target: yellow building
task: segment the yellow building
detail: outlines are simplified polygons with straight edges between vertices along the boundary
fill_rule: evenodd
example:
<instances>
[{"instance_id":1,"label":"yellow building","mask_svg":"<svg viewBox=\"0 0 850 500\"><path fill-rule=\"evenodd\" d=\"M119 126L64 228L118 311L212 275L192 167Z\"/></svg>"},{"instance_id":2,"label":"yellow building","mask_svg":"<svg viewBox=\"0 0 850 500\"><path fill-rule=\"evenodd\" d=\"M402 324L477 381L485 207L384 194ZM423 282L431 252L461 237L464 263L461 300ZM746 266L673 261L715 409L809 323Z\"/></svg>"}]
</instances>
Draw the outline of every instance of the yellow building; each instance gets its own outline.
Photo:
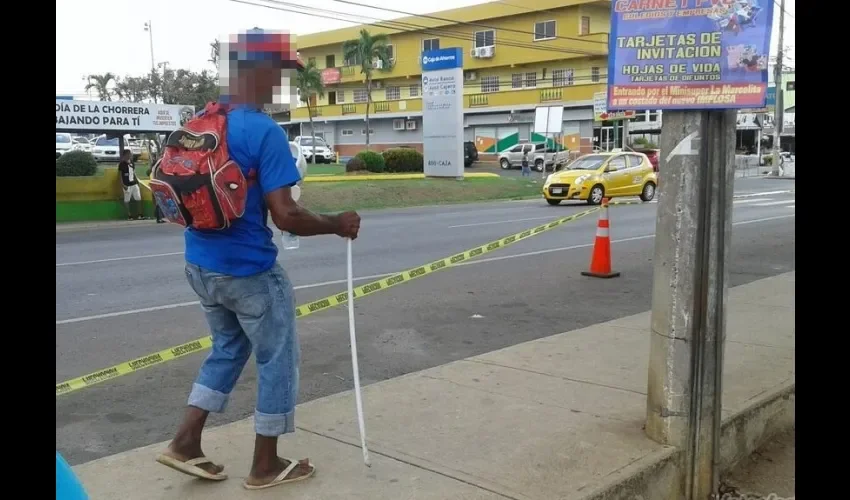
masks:
<instances>
[{"instance_id":1,"label":"yellow building","mask_svg":"<svg viewBox=\"0 0 850 500\"><path fill-rule=\"evenodd\" d=\"M362 150L366 137L365 119L366 101L365 79L355 61L343 61L342 43L357 38L361 29L389 35L393 66L373 71L372 109L370 113L370 145L378 151L391 147L410 146L421 150L421 56L423 51L459 47L464 52L464 140L474 140L481 153L498 153L522 141L542 142L544 138L531 132L536 106L563 104L565 112L562 132L564 145L572 151L591 149L594 133L592 98L594 93L604 91L606 86L610 2L595 0L537 0L525 3L515 0L494 2L380 23L376 26L359 26L297 37L301 59L315 61L325 81L325 95L316 101L313 114L316 132L343 157L351 156ZM286 125L292 133L310 135L307 105L302 104L291 113L291 122Z\"/></svg>"}]
</instances>

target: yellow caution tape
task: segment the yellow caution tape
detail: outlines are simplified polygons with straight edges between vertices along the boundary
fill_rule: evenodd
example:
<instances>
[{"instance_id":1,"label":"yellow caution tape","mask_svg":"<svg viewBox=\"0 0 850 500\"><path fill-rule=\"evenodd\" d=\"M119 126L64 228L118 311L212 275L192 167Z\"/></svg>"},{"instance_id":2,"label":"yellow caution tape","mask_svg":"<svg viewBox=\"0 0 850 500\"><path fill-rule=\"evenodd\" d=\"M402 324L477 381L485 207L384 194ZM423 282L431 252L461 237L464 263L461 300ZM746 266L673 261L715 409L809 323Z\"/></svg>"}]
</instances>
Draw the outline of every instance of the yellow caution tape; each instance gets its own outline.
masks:
<instances>
[{"instance_id":1,"label":"yellow caution tape","mask_svg":"<svg viewBox=\"0 0 850 500\"><path fill-rule=\"evenodd\" d=\"M532 237L588 215L602 209L598 206L503 238L412 269L354 288L354 298L366 296L457 265L461 263ZM175 359L212 347L212 336L207 336L186 343L106 368L90 374L65 381L56 385L56 396L65 394ZM296 318L301 318L344 303L348 301L348 292L342 292L296 307Z\"/></svg>"}]
</instances>

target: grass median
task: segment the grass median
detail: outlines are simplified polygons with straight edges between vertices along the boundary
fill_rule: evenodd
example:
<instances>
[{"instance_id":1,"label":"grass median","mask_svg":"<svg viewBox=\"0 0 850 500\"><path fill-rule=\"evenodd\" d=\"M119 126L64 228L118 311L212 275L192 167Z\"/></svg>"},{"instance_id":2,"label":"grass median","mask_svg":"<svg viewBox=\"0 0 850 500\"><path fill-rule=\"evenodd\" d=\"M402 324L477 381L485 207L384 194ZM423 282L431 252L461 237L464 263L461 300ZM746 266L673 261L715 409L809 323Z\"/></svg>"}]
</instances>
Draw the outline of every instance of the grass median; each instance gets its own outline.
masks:
<instances>
[{"instance_id":1,"label":"grass median","mask_svg":"<svg viewBox=\"0 0 850 500\"><path fill-rule=\"evenodd\" d=\"M320 212L338 212L348 210L377 209L466 203L484 201L523 199L540 197L540 184L518 178L493 177L495 178L473 178L460 181L452 179L429 179L312 183L303 185L301 203L312 210Z\"/></svg>"}]
</instances>

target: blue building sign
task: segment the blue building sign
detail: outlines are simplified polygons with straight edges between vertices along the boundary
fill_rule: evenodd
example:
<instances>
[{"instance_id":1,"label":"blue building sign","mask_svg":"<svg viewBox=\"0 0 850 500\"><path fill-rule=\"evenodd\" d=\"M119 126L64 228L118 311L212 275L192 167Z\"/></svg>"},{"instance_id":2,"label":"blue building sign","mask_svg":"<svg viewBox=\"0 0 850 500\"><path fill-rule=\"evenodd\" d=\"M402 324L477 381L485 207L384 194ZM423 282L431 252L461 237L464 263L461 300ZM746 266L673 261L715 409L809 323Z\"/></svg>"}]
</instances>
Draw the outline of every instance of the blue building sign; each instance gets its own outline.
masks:
<instances>
[{"instance_id":1,"label":"blue building sign","mask_svg":"<svg viewBox=\"0 0 850 500\"><path fill-rule=\"evenodd\" d=\"M776 105L776 86L769 86L766 93L766 107L772 107Z\"/></svg>"},{"instance_id":2,"label":"blue building sign","mask_svg":"<svg viewBox=\"0 0 850 500\"><path fill-rule=\"evenodd\" d=\"M56 100L74 100L73 96L63 96L57 95L56 98Z\"/></svg>"},{"instance_id":3,"label":"blue building sign","mask_svg":"<svg viewBox=\"0 0 850 500\"><path fill-rule=\"evenodd\" d=\"M447 48L443 49L422 52L421 65L422 71L432 71L459 68L463 68L463 50L460 48Z\"/></svg>"}]
</instances>

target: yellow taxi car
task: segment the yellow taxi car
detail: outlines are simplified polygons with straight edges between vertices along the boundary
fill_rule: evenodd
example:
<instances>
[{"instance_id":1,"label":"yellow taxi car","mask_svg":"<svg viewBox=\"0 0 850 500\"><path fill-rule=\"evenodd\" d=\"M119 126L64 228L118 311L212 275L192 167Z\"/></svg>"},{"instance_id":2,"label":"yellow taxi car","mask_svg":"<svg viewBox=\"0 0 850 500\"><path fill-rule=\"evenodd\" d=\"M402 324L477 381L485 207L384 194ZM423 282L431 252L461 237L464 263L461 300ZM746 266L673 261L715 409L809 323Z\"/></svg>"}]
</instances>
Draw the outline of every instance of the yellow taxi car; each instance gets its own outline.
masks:
<instances>
[{"instance_id":1,"label":"yellow taxi car","mask_svg":"<svg viewBox=\"0 0 850 500\"><path fill-rule=\"evenodd\" d=\"M603 198L638 196L643 202L651 201L655 196L658 179L652 165L645 154L634 152L602 152L582 156L547 177L542 190L543 196L550 205L557 205L563 200L581 200L593 205L600 204Z\"/></svg>"}]
</instances>

